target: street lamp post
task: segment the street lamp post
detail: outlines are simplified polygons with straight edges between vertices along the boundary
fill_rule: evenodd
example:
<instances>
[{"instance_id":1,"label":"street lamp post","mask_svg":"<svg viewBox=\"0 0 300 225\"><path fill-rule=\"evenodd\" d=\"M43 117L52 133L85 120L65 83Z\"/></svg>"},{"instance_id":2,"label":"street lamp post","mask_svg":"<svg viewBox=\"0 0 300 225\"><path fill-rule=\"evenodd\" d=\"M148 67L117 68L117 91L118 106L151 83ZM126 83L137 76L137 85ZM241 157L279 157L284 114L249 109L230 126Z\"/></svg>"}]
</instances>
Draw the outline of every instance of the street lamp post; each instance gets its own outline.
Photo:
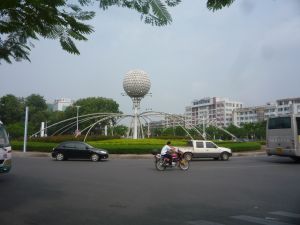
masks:
<instances>
[{"instance_id":1,"label":"street lamp post","mask_svg":"<svg viewBox=\"0 0 300 225\"><path fill-rule=\"evenodd\" d=\"M76 106L77 110L77 114L76 127L75 136L78 136L79 134L79 124L78 124L79 110L80 106Z\"/></svg>"}]
</instances>

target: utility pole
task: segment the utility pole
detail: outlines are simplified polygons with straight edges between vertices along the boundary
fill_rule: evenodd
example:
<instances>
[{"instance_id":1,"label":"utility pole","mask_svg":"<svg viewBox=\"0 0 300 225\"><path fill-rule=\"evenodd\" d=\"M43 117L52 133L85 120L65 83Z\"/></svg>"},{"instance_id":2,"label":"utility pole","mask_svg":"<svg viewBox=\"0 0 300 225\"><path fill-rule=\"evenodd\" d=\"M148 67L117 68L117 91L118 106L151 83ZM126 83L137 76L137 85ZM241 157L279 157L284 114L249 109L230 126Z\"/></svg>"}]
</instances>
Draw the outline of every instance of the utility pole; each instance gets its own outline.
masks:
<instances>
[{"instance_id":1,"label":"utility pole","mask_svg":"<svg viewBox=\"0 0 300 225\"><path fill-rule=\"evenodd\" d=\"M24 154L26 152L27 138L28 122L28 116L29 108L30 107L26 106L25 111L25 119L24 134L24 141L23 150Z\"/></svg>"},{"instance_id":2,"label":"utility pole","mask_svg":"<svg viewBox=\"0 0 300 225\"><path fill-rule=\"evenodd\" d=\"M79 124L78 124L79 110L80 106L76 106L77 110L77 118L76 127L75 136L77 137L79 134Z\"/></svg>"}]
</instances>

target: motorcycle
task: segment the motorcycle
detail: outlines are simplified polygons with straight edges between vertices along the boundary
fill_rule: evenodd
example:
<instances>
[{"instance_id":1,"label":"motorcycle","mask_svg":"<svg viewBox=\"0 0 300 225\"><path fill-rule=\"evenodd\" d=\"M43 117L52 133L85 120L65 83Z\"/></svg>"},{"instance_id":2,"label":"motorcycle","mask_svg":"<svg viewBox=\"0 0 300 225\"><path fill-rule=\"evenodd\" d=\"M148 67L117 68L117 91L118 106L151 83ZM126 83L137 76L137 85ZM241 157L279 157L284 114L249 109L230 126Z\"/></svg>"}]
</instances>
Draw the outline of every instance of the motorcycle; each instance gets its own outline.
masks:
<instances>
[{"instance_id":1,"label":"motorcycle","mask_svg":"<svg viewBox=\"0 0 300 225\"><path fill-rule=\"evenodd\" d=\"M167 168L179 167L182 170L188 170L189 168L189 161L185 160L183 156L183 153L179 150L176 152L172 153L172 164L169 163L169 159L165 157L160 154L154 154L154 159L155 165L157 170L162 171L166 169Z\"/></svg>"}]
</instances>

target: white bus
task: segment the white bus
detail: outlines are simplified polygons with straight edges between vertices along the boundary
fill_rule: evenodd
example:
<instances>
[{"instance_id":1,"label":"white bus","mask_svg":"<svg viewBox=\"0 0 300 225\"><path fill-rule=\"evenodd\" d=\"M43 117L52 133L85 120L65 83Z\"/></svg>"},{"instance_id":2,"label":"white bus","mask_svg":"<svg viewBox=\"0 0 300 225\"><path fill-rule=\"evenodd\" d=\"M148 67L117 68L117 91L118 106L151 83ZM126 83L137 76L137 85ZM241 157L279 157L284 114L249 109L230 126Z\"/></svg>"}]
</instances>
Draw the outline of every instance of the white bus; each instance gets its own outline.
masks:
<instances>
[{"instance_id":1,"label":"white bus","mask_svg":"<svg viewBox=\"0 0 300 225\"><path fill-rule=\"evenodd\" d=\"M300 114L296 115L288 115L280 116L268 119L267 123L266 138L267 143L266 144L266 151L268 155L286 156L290 157L296 161L300 162Z\"/></svg>"},{"instance_id":2,"label":"white bus","mask_svg":"<svg viewBox=\"0 0 300 225\"><path fill-rule=\"evenodd\" d=\"M1 121L0 122L0 173L6 173L10 171L11 167L11 162L12 152L8 137L5 129Z\"/></svg>"}]
</instances>

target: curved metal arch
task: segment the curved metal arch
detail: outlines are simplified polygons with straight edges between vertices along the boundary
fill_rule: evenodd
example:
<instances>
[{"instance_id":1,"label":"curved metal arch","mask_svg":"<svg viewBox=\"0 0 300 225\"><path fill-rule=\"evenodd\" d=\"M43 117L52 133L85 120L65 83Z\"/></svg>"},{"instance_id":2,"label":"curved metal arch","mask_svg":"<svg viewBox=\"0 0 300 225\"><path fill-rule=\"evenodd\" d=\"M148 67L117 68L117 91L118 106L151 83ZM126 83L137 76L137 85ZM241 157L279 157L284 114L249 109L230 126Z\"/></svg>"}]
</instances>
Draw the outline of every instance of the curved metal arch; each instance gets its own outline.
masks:
<instances>
[{"instance_id":1,"label":"curved metal arch","mask_svg":"<svg viewBox=\"0 0 300 225\"><path fill-rule=\"evenodd\" d=\"M77 119L77 116L74 117L60 121L51 125L46 127L47 128L42 129L35 133L30 136L29 138L31 138L36 135L47 129L57 125L65 122L68 121L75 119ZM90 113L92 114L87 114L79 116L78 118L85 117L92 115L99 115L104 114L102 115L106 114L110 114L108 113ZM113 113L116 114L118 113Z\"/></svg>"},{"instance_id":2,"label":"curved metal arch","mask_svg":"<svg viewBox=\"0 0 300 225\"><path fill-rule=\"evenodd\" d=\"M143 114L143 115L147 114L152 115L157 115L155 114L167 116L172 116L182 121L183 122L185 122L184 119L180 118L182 117L175 114L166 113L162 112L148 111L141 114ZM205 140L203 133L200 132L195 126L191 125L192 129L193 129ZM189 136L192 137L189 132L186 131ZM177 123L179 124L178 121ZM182 125L181 127L183 128ZM185 128L184 130L186 130Z\"/></svg>"},{"instance_id":3,"label":"curved metal arch","mask_svg":"<svg viewBox=\"0 0 300 225\"><path fill-rule=\"evenodd\" d=\"M53 136L57 134L57 132L59 136L60 135L62 134L71 128L76 125L77 121L74 121L75 122L70 123L54 132L51 136ZM96 116L85 118L81 120L78 121L79 123L79 124L90 120L98 118L104 116L102 115L98 116ZM64 130L61 132L59 131Z\"/></svg>"},{"instance_id":4,"label":"curved metal arch","mask_svg":"<svg viewBox=\"0 0 300 225\"><path fill-rule=\"evenodd\" d=\"M91 125L82 130L83 133L88 128L89 128L85 136L84 141L85 143L85 141L87 137L87 136L91 130L96 124L100 122L114 117L116 115L110 115L112 116L108 116L101 119L97 121ZM121 117L123 114L120 114Z\"/></svg>"},{"instance_id":5,"label":"curved metal arch","mask_svg":"<svg viewBox=\"0 0 300 225\"><path fill-rule=\"evenodd\" d=\"M115 125L112 126L112 129L114 129L114 127L118 125L121 121L122 120L127 118L128 117L132 117L132 115L126 115L123 117L117 119L119 120L117 120Z\"/></svg>"}]
</instances>

